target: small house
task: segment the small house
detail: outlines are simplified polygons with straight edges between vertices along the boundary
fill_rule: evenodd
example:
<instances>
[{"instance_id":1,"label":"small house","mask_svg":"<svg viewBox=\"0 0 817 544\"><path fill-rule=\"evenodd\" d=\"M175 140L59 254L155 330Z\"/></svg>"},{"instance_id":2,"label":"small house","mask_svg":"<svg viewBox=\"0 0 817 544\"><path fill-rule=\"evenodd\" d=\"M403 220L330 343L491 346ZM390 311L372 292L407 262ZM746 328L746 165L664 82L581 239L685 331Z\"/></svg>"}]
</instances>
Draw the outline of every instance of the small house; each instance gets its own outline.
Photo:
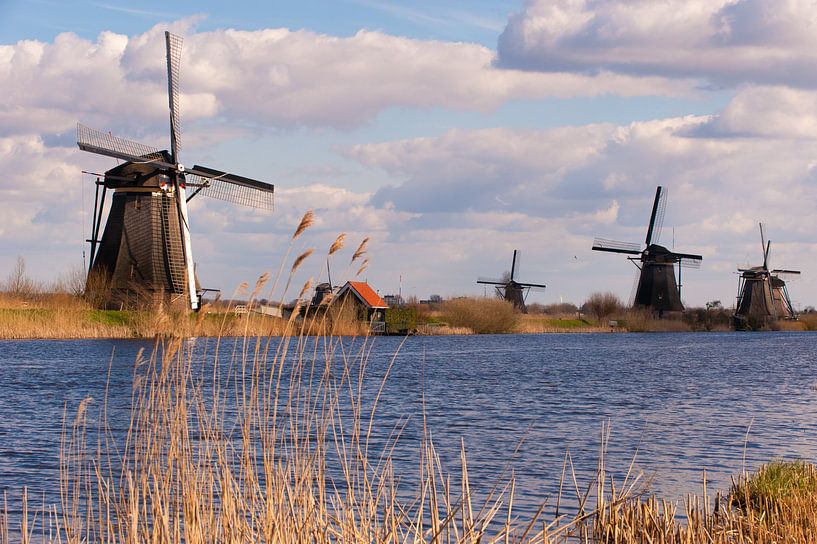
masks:
<instances>
[{"instance_id":1,"label":"small house","mask_svg":"<svg viewBox=\"0 0 817 544\"><path fill-rule=\"evenodd\" d=\"M354 309L357 320L371 323L371 331L377 333L385 332L385 313L388 308L386 303L372 288L367 282L359 282L349 281L337 292L335 305L350 306Z\"/></svg>"}]
</instances>

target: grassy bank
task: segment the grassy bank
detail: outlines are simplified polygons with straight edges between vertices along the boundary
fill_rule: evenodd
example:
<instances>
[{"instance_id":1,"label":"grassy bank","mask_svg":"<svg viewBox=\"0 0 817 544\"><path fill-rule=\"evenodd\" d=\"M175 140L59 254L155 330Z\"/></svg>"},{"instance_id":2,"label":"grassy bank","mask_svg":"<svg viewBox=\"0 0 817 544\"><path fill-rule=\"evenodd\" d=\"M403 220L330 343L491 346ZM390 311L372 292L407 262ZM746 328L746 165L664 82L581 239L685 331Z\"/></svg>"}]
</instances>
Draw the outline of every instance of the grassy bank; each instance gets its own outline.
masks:
<instances>
[{"instance_id":1,"label":"grassy bank","mask_svg":"<svg viewBox=\"0 0 817 544\"><path fill-rule=\"evenodd\" d=\"M0 338L12 339L49 338L57 339L84 338L151 338L155 336L228 336L282 334L285 325L282 319L252 314L238 315L231 311L212 312L208 311L199 314L175 313L160 311L120 311L95 309L79 298L60 295L50 295L24 300L13 297L0 297Z\"/></svg>"}]
</instances>

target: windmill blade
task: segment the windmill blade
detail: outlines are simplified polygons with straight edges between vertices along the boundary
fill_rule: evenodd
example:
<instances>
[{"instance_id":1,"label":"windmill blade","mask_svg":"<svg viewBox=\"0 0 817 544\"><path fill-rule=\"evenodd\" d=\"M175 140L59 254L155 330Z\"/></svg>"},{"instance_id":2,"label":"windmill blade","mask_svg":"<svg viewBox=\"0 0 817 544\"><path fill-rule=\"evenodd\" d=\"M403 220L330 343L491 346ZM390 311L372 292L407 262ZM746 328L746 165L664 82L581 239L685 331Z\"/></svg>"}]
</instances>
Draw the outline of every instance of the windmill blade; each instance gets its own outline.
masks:
<instances>
[{"instance_id":1,"label":"windmill blade","mask_svg":"<svg viewBox=\"0 0 817 544\"><path fill-rule=\"evenodd\" d=\"M165 31L166 45L167 77L170 114L171 157L174 163L179 164L179 153L181 145L180 136L181 136L179 94L179 72L183 39L179 36L169 33L171 32Z\"/></svg>"},{"instance_id":2,"label":"windmill blade","mask_svg":"<svg viewBox=\"0 0 817 544\"><path fill-rule=\"evenodd\" d=\"M770 272L774 274L783 275L800 275L801 271L797 270L779 269L774 269L770 271Z\"/></svg>"},{"instance_id":3,"label":"windmill blade","mask_svg":"<svg viewBox=\"0 0 817 544\"><path fill-rule=\"evenodd\" d=\"M592 250L636 255L642 253L639 244L619 241L601 238L595 238L593 243Z\"/></svg>"},{"instance_id":4,"label":"windmill blade","mask_svg":"<svg viewBox=\"0 0 817 544\"><path fill-rule=\"evenodd\" d=\"M484 284L493 285L506 286L509 282L498 279L480 277L477 281L478 284Z\"/></svg>"},{"instance_id":5,"label":"windmill blade","mask_svg":"<svg viewBox=\"0 0 817 544\"><path fill-rule=\"evenodd\" d=\"M513 281L515 277L515 272L516 274L518 259L522 257L518 251L519 250L514 250L513 254L511 271L510 274L510 280Z\"/></svg>"},{"instance_id":6,"label":"windmill blade","mask_svg":"<svg viewBox=\"0 0 817 544\"><path fill-rule=\"evenodd\" d=\"M274 185L249 178L243 177L200 165L196 165L191 169L186 169L185 172L203 178L215 179L223 182L245 187L256 190L270 193L274 192Z\"/></svg>"},{"instance_id":7,"label":"windmill blade","mask_svg":"<svg viewBox=\"0 0 817 544\"><path fill-rule=\"evenodd\" d=\"M764 268L768 268L768 257L769 259L771 241L770 240L766 242L766 246L764 254L764 261L763 266Z\"/></svg>"},{"instance_id":8,"label":"windmill blade","mask_svg":"<svg viewBox=\"0 0 817 544\"><path fill-rule=\"evenodd\" d=\"M647 246L651 245L653 239L654 229L659 208L660 208L663 189L662 186L658 186L656 192L653 206L651 214L647 233L646 237L645 242Z\"/></svg>"},{"instance_id":9,"label":"windmill blade","mask_svg":"<svg viewBox=\"0 0 817 544\"><path fill-rule=\"evenodd\" d=\"M199 194L219 200L259 209L274 210L274 192L266 191L242 184L238 184L222 178L214 177L202 177L198 175L188 175L188 186L197 188L187 200L191 199Z\"/></svg>"},{"instance_id":10,"label":"windmill blade","mask_svg":"<svg viewBox=\"0 0 817 544\"><path fill-rule=\"evenodd\" d=\"M759 226L762 248L762 252L764 256L764 269L766 266L766 257L768 253L768 249L765 238L764 228L764 224L762 222L758 222Z\"/></svg>"},{"instance_id":11,"label":"windmill blade","mask_svg":"<svg viewBox=\"0 0 817 544\"><path fill-rule=\"evenodd\" d=\"M680 265L684 268L691 269L700 269L702 263L702 259L698 259L682 257L679 261Z\"/></svg>"},{"instance_id":12,"label":"windmill blade","mask_svg":"<svg viewBox=\"0 0 817 544\"><path fill-rule=\"evenodd\" d=\"M166 162L166 158L161 151L153 147L114 136L109 133L105 133L78 123L77 128L77 144L82 150L139 164L151 163L164 168L175 169L175 165Z\"/></svg>"},{"instance_id":13,"label":"windmill blade","mask_svg":"<svg viewBox=\"0 0 817 544\"><path fill-rule=\"evenodd\" d=\"M680 260L702 261L703 257L701 256L702 255L671 252L669 255L676 258Z\"/></svg>"},{"instance_id":14,"label":"windmill blade","mask_svg":"<svg viewBox=\"0 0 817 544\"><path fill-rule=\"evenodd\" d=\"M545 289L547 285L543 284L528 283L520 282L516 282L518 285L524 288L530 288Z\"/></svg>"},{"instance_id":15,"label":"windmill blade","mask_svg":"<svg viewBox=\"0 0 817 544\"><path fill-rule=\"evenodd\" d=\"M663 227L667 204L668 189L660 186L661 194L654 226L652 240L656 243L660 241Z\"/></svg>"}]
</instances>

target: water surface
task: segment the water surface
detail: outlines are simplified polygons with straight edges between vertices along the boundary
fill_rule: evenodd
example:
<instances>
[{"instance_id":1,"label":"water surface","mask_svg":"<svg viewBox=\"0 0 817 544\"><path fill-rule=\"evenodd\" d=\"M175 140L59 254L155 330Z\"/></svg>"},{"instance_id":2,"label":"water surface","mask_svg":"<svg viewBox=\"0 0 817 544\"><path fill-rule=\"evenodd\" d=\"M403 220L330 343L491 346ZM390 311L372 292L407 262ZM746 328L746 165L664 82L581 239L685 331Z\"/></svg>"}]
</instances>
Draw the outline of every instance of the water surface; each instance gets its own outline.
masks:
<instances>
[{"instance_id":1,"label":"water surface","mask_svg":"<svg viewBox=\"0 0 817 544\"><path fill-rule=\"evenodd\" d=\"M800 457L813 460L817 454L817 344L812 334L780 333L637 334L568 334L390 338L375 338L367 366L366 395L372 398L387 367L396 358L379 404L376 439L383 441L398 422L407 420L395 458L397 470L408 478L416 474L424 415L445 469L458 473L460 444L464 440L472 481L484 491L512 468L517 478L517 506L531 512L544 500L554 503L566 451L570 451L582 486L590 483L598 460L602 425L610 422L608 465L620 478L637 452L635 467L652 481L652 492L675 501L701 491L702 473L706 468L710 491L727 489L731 476L775 457ZM135 356L141 348L152 349L152 342L119 340L0 341L0 489L14 499L26 484L30 496L57 503L59 443L64 411L72 415L81 399L91 396L98 412L108 391L108 414L116 434L125 432ZM356 350L362 342L344 339L344 349ZM212 349L213 340L197 340L197 349Z\"/></svg>"}]
</instances>

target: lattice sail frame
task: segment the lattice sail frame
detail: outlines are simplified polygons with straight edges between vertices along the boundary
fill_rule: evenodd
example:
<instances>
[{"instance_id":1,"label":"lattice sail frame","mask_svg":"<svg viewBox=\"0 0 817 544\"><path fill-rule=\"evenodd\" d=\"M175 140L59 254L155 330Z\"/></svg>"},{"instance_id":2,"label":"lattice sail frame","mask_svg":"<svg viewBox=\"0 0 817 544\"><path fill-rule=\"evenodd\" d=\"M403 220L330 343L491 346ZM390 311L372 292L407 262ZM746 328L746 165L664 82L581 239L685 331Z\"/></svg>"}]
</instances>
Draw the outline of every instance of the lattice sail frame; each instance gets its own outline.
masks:
<instances>
[{"instance_id":1,"label":"lattice sail frame","mask_svg":"<svg viewBox=\"0 0 817 544\"><path fill-rule=\"evenodd\" d=\"M81 150L109 156L136 163L146 164L151 162L164 167L173 167L161 151L154 147L115 136L109 133L103 132L78 123L77 128L77 143Z\"/></svg>"},{"instance_id":2,"label":"lattice sail frame","mask_svg":"<svg viewBox=\"0 0 817 544\"><path fill-rule=\"evenodd\" d=\"M197 187L201 189L193 193L236 204L270 211L274 210L274 193L238 184L217 178L206 178L196 175L187 175L188 185L192 187Z\"/></svg>"}]
</instances>

